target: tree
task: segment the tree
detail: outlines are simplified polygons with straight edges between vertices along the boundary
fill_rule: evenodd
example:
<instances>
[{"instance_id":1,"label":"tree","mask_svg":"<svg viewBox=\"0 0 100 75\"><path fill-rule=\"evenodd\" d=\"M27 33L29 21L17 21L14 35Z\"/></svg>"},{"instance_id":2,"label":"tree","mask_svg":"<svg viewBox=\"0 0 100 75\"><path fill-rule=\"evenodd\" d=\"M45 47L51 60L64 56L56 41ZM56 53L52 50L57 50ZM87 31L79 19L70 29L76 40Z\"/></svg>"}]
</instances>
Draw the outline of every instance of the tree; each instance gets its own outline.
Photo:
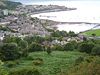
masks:
<instances>
[{"instance_id":1,"label":"tree","mask_svg":"<svg viewBox=\"0 0 100 75\"><path fill-rule=\"evenodd\" d=\"M95 45L94 43L90 42L84 42L80 44L79 47L79 51L82 52L91 53L91 51Z\"/></svg>"},{"instance_id":2,"label":"tree","mask_svg":"<svg viewBox=\"0 0 100 75\"><path fill-rule=\"evenodd\" d=\"M94 55L99 55L100 57L100 46L98 45L97 45L92 49L91 54Z\"/></svg>"},{"instance_id":3,"label":"tree","mask_svg":"<svg viewBox=\"0 0 100 75\"><path fill-rule=\"evenodd\" d=\"M23 57L24 56L27 56L28 54L28 45L27 41L23 40L21 40L18 45L21 53Z\"/></svg>"},{"instance_id":4,"label":"tree","mask_svg":"<svg viewBox=\"0 0 100 75\"><path fill-rule=\"evenodd\" d=\"M0 51L0 56L1 60L7 61L10 60L14 60L20 58L20 55L18 47L16 43L5 43L2 47Z\"/></svg>"},{"instance_id":5,"label":"tree","mask_svg":"<svg viewBox=\"0 0 100 75\"><path fill-rule=\"evenodd\" d=\"M74 49L74 45L72 43L68 43L64 46L64 50L71 51L75 50Z\"/></svg>"},{"instance_id":6,"label":"tree","mask_svg":"<svg viewBox=\"0 0 100 75\"><path fill-rule=\"evenodd\" d=\"M18 37L16 37L6 36L3 41L5 43L12 43L10 42L14 43L17 43L18 44L22 39Z\"/></svg>"},{"instance_id":7,"label":"tree","mask_svg":"<svg viewBox=\"0 0 100 75\"><path fill-rule=\"evenodd\" d=\"M29 50L28 48L29 52L39 51L43 51L43 47L39 44L34 42L29 46Z\"/></svg>"},{"instance_id":8,"label":"tree","mask_svg":"<svg viewBox=\"0 0 100 75\"><path fill-rule=\"evenodd\" d=\"M73 37L77 36L73 31L69 31L69 34L67 34L71 37Z\"/></svg>"},{"instance_id":9,"label":"tree","mask_svg":"<svg viewBox=\"0 0 100 75\"><path fill-rule=\"evenodd\" d=\"M57 50L62 51L64 50L63 46L59 45L55 45L53 48L53 50L59 51Z\"/></svg>"},{"instance_id":10,"label":"tree","mask_svg":"<svg viewBox=\"0 0 100 75\"><path fill-rule=\"evenodd\" d=\"M47 53L50 54L51 54L51 47L49 45L47 48Z\"/></svg>"},{"instance_id":11,"label":"tree","mask_svg":"<svg viewBox=\"0 0 100 75\"><path fill-rule=\"evenodd\" d=\"M97 34L93 33L92 36L95 37L96 35Z\"/></svg>"}]
</instances>

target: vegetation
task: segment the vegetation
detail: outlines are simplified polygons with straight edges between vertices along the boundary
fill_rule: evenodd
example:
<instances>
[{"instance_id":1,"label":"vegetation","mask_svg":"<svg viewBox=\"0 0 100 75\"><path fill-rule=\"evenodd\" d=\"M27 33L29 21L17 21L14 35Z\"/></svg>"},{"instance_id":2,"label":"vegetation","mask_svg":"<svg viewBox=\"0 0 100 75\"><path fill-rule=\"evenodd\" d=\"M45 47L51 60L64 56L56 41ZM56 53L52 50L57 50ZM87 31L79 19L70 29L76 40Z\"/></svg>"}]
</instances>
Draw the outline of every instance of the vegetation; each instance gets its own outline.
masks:
<instances>
[{"instance_id":1,"label":"vegetation","mask_svg":"<svg viewBox=\"0 0 100 75\"><path fill-rule=\"evenodd\" d=\"M76 59L80 57L81 56L86 56L86 54L78 52L64 52L66 51L62 52L58 51L54 51L49 55L45 52L34 52L30 53L28 57L27 58L23 58L16 61L11 61L13 62L7 61L9 62L10 66L10 67L5 65L9 64L7 63L5 63L3 67L4 70L8 72L9 75L56 75L60 73L61 72L65 72L72 67ZM11 64L15 64L15 66L13 65L12 67Z\"/></svg>"},{"instance_id":2,"label":"vegetation","mask_svg":"<svg viewBox=\"0 0 100 75\"><path fill-rule=\"evenodd\" d=\"M96 37L97 36L100 36L100 29L95 29L97 30L92 30L84 32L84 34L85 34L89 36L93 36L94 33Z\"/></svg>"},{"instance_id":3,"label":"vegetation","mask_svg":"<svg viewBox=\"0 0 100 75\"><path fill-rule=\"evenodd\" d=\"M87 42L82 42L84 43L80 44L79 48L80 52L92 53L91 52L91 51L95 45L93 44L95 43Z\"/></svg>"},{"instance_id":4,"label":"vegetation","mask_svg":"<svg viewBox=\"0 0 100 75\"><path fill-rule=\"evenodd\" d=\"M68 34L66 31L62 31L56 30L58 31L53 31L53 33L51 35L54 37L62 37L60 36L64 37L68 37L69 36L70 37L74 37L78 35L76 34L72 31L71 30Z\"/></svg>"},{"instance_id":5,"label":"vegetation","mask_svg":"<svg viewBox=\"0 0 100 75\"><path fill-rule=\"evenodd\" d=\"M58 44L57 45L49 44L52 40L59 39L61 42L62 40L62 38L60 37L41 37L37 36L21 38L17 37L6 36L3 41L3 44L0 45L0 75L94 75L94 73L97 75L99 75L100 73L100 68L98 63L100 63L100 40L94 40L96 39L90 40L84 40L80 42L72 41L70 41L64 45ZM45 42L47 41L49 41L45 44L42 43ZM72 37L72 36L73 35L69 36ZM71 33L72 35L72 32Z\"/></svg>"},{"instance_id":6,"label":"vegetation","mask_svg":"<svg viewBox=\"0 0 100 75\"><path fill-rule=\"evenodd\" d=\"M0 1L1 3L2 1L2 5L0 5L0 9L6 9L13 10L19 5L20 5L22 4L18 2L14 2L6 0L4 0Z\"/></svg>"},{"instance_id":7,"label":"vegetation","mask_svg":"<svg viewBox=\"0 0 100 75\"><path fill-rule=\"evenodd\" d=\"M9 60L14 60L19 58L20 57L20 53L18 52L18 48L17 44L13 43L8 43L10 44L6 43L1 47L0 54L1 61L2 60L6 61Z\"/></svg>"},{"instance_id":8,"label":"vegetation","mask_svg":"<svg viewBox=\"0 0 100 75\"><path fill-rule=\"evenodd\" d=\"M100 57L100 46L98 45L94 47L91 52L92 55L99 55Z\"/></svg>"},{"instance_id":9,"label":"vegetation","mask_svg":"<svg viewBox=\"0 0 100 75\"><path fill-rule=\"evenodd\" d=\"M96 56L98 57L94 57L90 58L92 57L87 57L84 61L77 66L75 66L72 68L70 69L72 70L68 70L70 71L66 74L62 74L65 75L100 75L100 57ZM89 62L86 60L90 60L90 62Z\"/></svg>"}]
</instances>

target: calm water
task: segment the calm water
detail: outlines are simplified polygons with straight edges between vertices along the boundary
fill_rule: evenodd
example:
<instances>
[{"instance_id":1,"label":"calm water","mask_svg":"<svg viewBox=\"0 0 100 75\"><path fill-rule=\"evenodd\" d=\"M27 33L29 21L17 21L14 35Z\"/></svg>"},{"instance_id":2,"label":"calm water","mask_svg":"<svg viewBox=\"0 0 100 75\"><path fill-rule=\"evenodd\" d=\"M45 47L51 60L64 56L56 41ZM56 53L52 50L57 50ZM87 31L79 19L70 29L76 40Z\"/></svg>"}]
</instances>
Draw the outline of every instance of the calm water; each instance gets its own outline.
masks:
<instances>
[{"instance_id":1,"label":"calm water","mask_svg":"<svg viewBox=\"0 0 100 75\"><path fill-rule=\"evenodd\" d=\"M32 15L32 17L37 17L42 19L46 19L62 22L85 22L96 23L100 23L100 1L98 0L87 0L81 1L83 0L78 1L80 0L77 1L73 0L72 1L68 0L70 1L66 0L59 0L61 1L55 0L17 0L15 1L19 1L25 4L33 4L31 5L36 4L37 4L41 5L39 4L46 5L52 4L55 5L61 5L69 7L76 7L77 9L78 10L69 11L53 12L47 13L43 13ZM67 25L58 25L58 29L61 30L71 31L70 30L77 32L84 31L90 29L96 25L89 25L91 26L84 24L79 24L75 25L77 24L70 25L66 24ZM39 16L42 15L42 17ZM50 17L47 17L48 16Z\"/></svg>"}]
</instances>

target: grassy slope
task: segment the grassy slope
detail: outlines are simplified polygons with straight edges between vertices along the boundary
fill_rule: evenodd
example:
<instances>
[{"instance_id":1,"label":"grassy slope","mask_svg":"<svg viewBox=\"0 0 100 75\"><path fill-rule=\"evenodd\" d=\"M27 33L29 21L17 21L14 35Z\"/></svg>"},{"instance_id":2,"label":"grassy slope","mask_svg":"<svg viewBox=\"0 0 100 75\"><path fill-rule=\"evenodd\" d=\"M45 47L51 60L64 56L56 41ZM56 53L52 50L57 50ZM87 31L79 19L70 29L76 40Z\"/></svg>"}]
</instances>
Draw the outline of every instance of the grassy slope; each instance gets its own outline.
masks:
<instances>
[{"instance_id":1,"label":"grassy slope","mask_svg":"<svg viewBox=\"0 0 100 75\"><path fill-rule=\"evenodd\" d=\"M54 53L53 51L51 55L49 55L45 52L38 52L30 53L30 55L29 56L35 59L36 58L42 58L44 63L42 65L34 66L38 68L43 75L57 75L57 73L63 72L64 70L64 72L68 71L69 68L73 66L73 64L77 58L84 55L84 54L77 52L63 52L65 51L62 52L58 51L54 51ZM20 65L16 65L18 66L11 69L10 67L10 70L16 69L21 67L28 66L26 67L33 66L33 60L31 60L24 58L26 59L21 59L20 61Z\"/></svg>"},{"instance_id":2,"label":"grassy slope","mask_svg":"<svg viewBox=\"0 0 100 75\"><path fill-rule=\"evenodd\" d=\"M96 36L100 36L100 29L95 29L97 30L92 30L84 32L84 34L88 35L89 36L93 35L91 34L96 34Z\"/></svg>"}]
</instances>

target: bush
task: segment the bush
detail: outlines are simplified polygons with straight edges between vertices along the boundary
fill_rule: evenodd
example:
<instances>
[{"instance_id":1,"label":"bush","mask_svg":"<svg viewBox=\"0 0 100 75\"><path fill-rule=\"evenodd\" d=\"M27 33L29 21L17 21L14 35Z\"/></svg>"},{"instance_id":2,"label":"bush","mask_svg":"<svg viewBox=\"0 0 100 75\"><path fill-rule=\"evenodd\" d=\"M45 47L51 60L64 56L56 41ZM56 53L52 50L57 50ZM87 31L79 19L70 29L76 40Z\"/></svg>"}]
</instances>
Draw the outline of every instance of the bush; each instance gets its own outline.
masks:
<instances>
[{"instance_id":1,"label":"bush","mask_svg":"<svg viewBox=\"0 0 100 75\"><path fill-rule=\"evenodd\" d=\"M18 63L14 61L9 61L5 63L6 66L10 68L15 67Z\"/></svg>"},{"instance_id":2,"label":"bush","mask_svg":"<svg viewBox=\"0 0 100 75\"><path fill-rule=\"evenodd\" d=\"M38 70L38 69L31 67L25 67L21 68L15 69L9 72L9 75L41 75L41 74Z\"/></svg>"},{"instance_id":3,"label":"bush","mask_svg":"<svg viewBox=\"0 0 100 75\"><path fill-rule=\"evenodd\" d=\"M51 48L52 47L48 46L46 51L47 51L48 54L51 54L52 50L51 52Z\"/></svg>"},{"instance_id":4,"label":"bush","mask_svg":"<svg viewBox=\"0 0 100 75\"><path fill-rule=\"evenodd\" d=\"M76 66L72 66L74 67L70 69L67 74L64 75L100 75L100 57L94 57L90 59L94 61L89 62L85 61L78 65Z\"/></svg>"},{"instance_id":5,"label":"bush","mask_svg":"<svg viewBox=\"0 0 100 75\"><path fill-rule=\"evenodd\" d=\"M99 55L100 57L100 46L98 45L94 47L91 52L92 55Z\"/></svg>"},{"instance_id":6,"label":"bush","mask_svg":"<svg viewBox=\"0 0 100 75\"><path fill-rule=\"evenodd\" d=\"M64 46L64 50L69 51L73 51L75 48L73 44L72 43L68 43Z\"/></svg>"},{"instance_id":7,"label":"bush","mask_svg":"<svg viewBox=\"0 0 100 75\"><path fill-rule=\"evenodd\" d=\"M35 59L31 56L27 56L27 58L25 59L29 60L33 60Z\"/></svg>"},{"instance_id":8,"label":"bush","mask_svg":"<svg viewBox=\"0 0 100 75\"><path fill-rule=\"evenodd\" d=\"M41 59L42 60L36 59L34 61L33 59L33 64L36 65L42 65L43 64L43 60Z\"/></svg>"},{"instance_id":9,"label":"bush","mask_svg":"<svg viewBox=\"0 0 100 75\"><path fill-rule=\"evenodd\" d=\"M1 66L0 67L0 75L8 75L8 71L6 70Z\"/></svg>"},{"instance_id":10,"label":"bush","mask_svg":"<svg viewBox=\"0 0 100 75\"><path fill-rule=\"evenodd\" d=\"M75 60L75 65L79 65L80 63L84 61L84 57L81 56L79 57Z\"/></svg>"},{"instance_id":11,"label":"bush","mask_svg":"<svg viewBox=\"0 0 100 75\"><path fill-rule=\"evenodd\" d=\"M29 47L29 52L39 51L43 51L43 48L40 44L36 43L32 43Z\"/></svg>"},{"instance_id":12,"label":"bush","mask_svg":"<svg viewBox=\"0 0 100 75\"><path fill-rule=\"evenodd\" d=\"M5 63L0 60L0 66L4 64Z\"/></svg>"},{"instance_id":13,"label":"bush","mask_svg":"<svg viewBox=\"0 0 100 75\"><path fill-rule=\"evenodd\" d=\"M79 51L82 52L91 53L91 51L95 45L94 43L88 42L83 42L85 43L81 43L79 46Z\"/></svg>"},{"instance_id":14,"label":"bush","mask_svg":"<svg viewBox=\"0 0 100 75\"><path fill-rule=\"evenodd\" d=\"M52 49L52 50L59 51L64 51L64 50L63 46L59 45L55 45Z\"/></svg>"},{"instance_id":15,"label":"bush","mask_svg":"<svg viewBox=\"0 0 100 75\"><path fill-rule=\"evenodd\" d=\"M4 60L5 61L18 59L20 56L19 50L17 44L15 43L5 43L2 47L0 51L0 56L1 60Z\"/></svg>"}]
</instances>

